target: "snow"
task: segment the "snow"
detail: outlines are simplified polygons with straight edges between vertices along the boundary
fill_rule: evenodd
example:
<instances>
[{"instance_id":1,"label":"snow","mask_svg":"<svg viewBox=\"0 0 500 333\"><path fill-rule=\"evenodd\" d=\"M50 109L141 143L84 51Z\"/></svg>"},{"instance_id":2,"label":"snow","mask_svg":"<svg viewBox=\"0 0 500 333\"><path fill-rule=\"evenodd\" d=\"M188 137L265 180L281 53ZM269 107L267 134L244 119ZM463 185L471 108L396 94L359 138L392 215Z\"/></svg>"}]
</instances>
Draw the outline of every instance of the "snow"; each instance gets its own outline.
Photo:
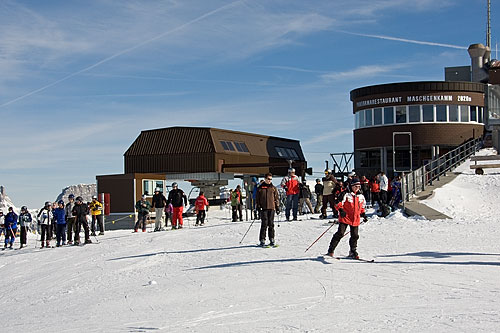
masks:
<instances>
[{"instance_id":1,"label":"snow","mask_svg":"<svg viewBox=\"0 0 500 333\"><path fill-rule=\"evenodd\" d=\"M324 221L300 216L301 221L276 223L277 242L281 247L264 249L256 247L260 223L255 222L241 245L240 240L252 222L230 222L229 211L216 208L209 209L207 225L194 228L192 218L185 222L185 229L155 233L133 233L129 230L108 232L99 238L99 244L39 250L34 249L34 239L29 239L29 249L4 251L0 253L0 266L4 280L0 307L13 315L2 323L2 330L8 332L38 331L85 332L146 332L151 331L186 332L284 332L395 331L416 332L497 331L500 325L498 300L500 296L500 228L496 210L500 197L500 175L489 169L490 175L477 176L470 172L466 161L460 170L464 172L437 192L427 203L454 218L450 220L427 221L421 218L407 218L395 211L386 219L371 216L369 222L361 226L358 247L361 256L377 262L369 263L346 260L325 260L321 258L337 226L332 227L308 252L303 252L330 225ZM335 253L344 256L349 251L347 235Z\"/></svg>"}]
</instances>

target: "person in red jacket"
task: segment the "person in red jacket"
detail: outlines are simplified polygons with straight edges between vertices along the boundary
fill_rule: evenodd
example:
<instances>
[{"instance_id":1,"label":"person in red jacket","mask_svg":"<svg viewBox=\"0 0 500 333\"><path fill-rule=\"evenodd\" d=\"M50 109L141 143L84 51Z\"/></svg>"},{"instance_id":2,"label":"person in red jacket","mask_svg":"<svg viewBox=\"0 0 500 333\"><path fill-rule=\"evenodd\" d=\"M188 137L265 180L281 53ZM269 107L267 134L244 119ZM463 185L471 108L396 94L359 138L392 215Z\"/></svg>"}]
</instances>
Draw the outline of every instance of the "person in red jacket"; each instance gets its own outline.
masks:
<instances>
[{"instance_id":1,"label":"person in red jacket","mask_svg":"<svg viewBox=\"0 0 500 333\"><path fill-rule=\"evenodd\" d=\"M196 226L200 225L204 225L204 223L206 215L206 210L208 210L209 203L207 199L204 195L204 191L200 191L199 196L196 198L195 203L195 208L197 216L196 222Z\"/></svg>"},{"instance_id":2,"label":"person in red jacket","mask_svg":"<svg viewBox=\"0 0 500 333\"><path fill-rule=\"evenodd\" d=\"M290 219L290 211L292 208L293 214L293 220L296 221L297 219L298 210L299 194L300 190L299 185L299 178L295 174L295 169L291 167L288 171L288 176L284 177L281 183L282 188L286 190L286 207L285 212L286 220L289 221Z\"/></svg>"},{"instance_id":3,"label":"person in red jacket","mask_svg":"<svg viewBox=\"0 0 500 333\"><path fill-rule=\"evenodd\" d=\"M337 232L332 237L328 250L327 255L333 257L334 250L344 235L348 226L350 226L350 241L349 239L350 250L349 257L359 259L357 251L357 243L359 236L358 230L360 223L360 219L362 216L365 222L368 220L365 214L365 197L360 193L361 184L358 178L353 178L351 184L351 188L343 192L340 196L336 207L339 213L339 227Z\"/></svg>"},{"instance_id":4,"label":"person in red jacket","mask_svg":"<svg viewBox=\"0 0 500 333\"><path fill-rule=\"evenodd\" d=\"M373 177L371 181L370 180L371 199L371 205L374 206L376 201L379 204L379 210L381 206L380 203L380 187L377 177Z\"/></svg>"}]
</instances>

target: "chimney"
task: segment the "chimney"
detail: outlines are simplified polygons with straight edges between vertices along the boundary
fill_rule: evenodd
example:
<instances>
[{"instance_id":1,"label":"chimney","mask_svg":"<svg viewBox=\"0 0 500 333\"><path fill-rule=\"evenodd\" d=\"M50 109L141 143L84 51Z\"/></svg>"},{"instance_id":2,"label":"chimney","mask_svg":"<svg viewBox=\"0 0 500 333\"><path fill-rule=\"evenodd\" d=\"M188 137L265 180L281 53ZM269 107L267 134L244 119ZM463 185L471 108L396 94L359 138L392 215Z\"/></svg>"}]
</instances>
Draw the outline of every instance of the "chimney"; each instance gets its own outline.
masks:
<instances>
[{"instance_id":1,"label":"chimney","mask_svg":"<svg viewBox=\"0 0 500 333\"><path fill-rule=\"evenodd\" d=\"M477 44L471 44L468 49L468 52L471 58L472 76L472 82L481 82L485 78L485 74L483 69L484 61L483 59L486 52L486 48L483 44L479 43Z\"/></svg>"},{"instance_id":2,"label":"chimney","mask_svg":"<svg viewBox=\"0 0 500 333\"><path fill-rule=\"evenodd\" d=\"M491 48L487 46L485 48L485 53L483 57L483 65L487 65L490 61L491 57Z\"/></svg>"}]
</instances>

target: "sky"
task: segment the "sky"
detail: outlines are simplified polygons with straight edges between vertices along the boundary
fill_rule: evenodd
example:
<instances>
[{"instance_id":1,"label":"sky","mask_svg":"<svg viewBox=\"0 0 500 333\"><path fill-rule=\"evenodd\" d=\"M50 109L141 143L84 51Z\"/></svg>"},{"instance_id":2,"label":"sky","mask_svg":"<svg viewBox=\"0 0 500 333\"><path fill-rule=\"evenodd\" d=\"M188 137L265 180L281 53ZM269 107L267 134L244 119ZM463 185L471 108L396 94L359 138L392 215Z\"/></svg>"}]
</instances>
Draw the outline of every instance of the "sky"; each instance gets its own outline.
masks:
<instances>
[{"instance_id":1,"label":"sky","mask_svg":"<svg viewBox=\"0 0 500 333\"><path fill-rule=\"evenodd\" d=\"M324 170L326 160L332 161L329 153L352 152L353 114L348 92L362 86L394 82L444 80L444 67L470 65L467 46L474 43L486 43L486 0L351 0L347 1L291 0L200 0L130 1L126 0L28 1L0 0L0 153L0 183L17 206L41 207L46 200L54 200L62 189L70 185L95 183L95 175L123 173L123 153L143 130L175 126L204 126L278 136L300 140L309 165L317 172ZM498 58L495 51L500 3L492 0L492 58Z\"/></svg>"}]
</instances>

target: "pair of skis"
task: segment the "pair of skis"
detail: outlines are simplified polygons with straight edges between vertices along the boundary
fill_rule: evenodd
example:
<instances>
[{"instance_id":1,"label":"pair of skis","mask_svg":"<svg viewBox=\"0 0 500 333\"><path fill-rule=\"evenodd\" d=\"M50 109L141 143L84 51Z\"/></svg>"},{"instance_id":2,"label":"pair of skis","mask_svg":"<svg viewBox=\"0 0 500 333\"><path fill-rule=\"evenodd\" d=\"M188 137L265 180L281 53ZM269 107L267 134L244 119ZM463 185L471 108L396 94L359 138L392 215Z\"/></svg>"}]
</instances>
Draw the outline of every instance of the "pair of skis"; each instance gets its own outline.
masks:
<instances>
[{"instance_id":1,"label":"pair of skis","mask_svg":"<svg viewBox=\"0 0 500 333\"><path fill-rule=\"evenodd\" d=\"M332 259L337 260L350 260L363 262L372 263L376 261L373 259L367 259L358 257L344 256L330 256L327 254L326 254L322 256L323 259L332 260Z\"/></svg>"}]
</instances>

